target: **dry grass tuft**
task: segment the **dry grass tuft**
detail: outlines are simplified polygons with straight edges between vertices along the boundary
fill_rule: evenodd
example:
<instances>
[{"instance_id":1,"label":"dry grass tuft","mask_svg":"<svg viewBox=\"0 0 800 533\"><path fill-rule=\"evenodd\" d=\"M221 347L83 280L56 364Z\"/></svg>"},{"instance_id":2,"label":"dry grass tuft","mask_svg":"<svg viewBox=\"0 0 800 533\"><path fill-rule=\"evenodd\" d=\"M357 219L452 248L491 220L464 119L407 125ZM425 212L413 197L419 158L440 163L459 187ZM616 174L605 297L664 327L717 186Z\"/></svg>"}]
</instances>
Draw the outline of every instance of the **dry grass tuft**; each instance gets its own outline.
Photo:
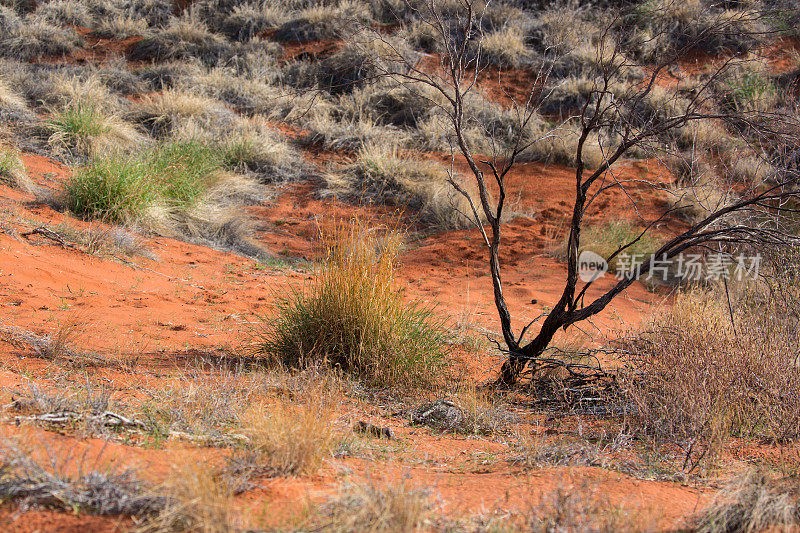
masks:
<instances>
[{"instance_id":1,"label":"dry grass tuft","mask_svg":"<svg viewBox=\"0 0 800 533\"><path fill-rule=\"evenodd\" d=\"M623 246L636 240L643 230L625 219L611 222L599 222L590 225L583 229L580 236L580 242L579 253L585 250L597 253L606 260ZM640 263L651 253L657 249L658 241L648 232L636 242L611 260L608 269L615 272L631 268L631 260ZM553 255L560 259L565 260L567 256L567 235L559 246L552 251ZM628 254L623 262L622 254Z\"/></svg>"},{"instance_id":2,"label":"dry grass tuft","mask_svg":"<svg viewBox=\"0 0 800 533\"><path fill-rule=\"evenodd\" d=\"M402 288L398 286L395 276L401 238L398 232L367 228L359 219L347 223L337 223L334 228L321 232L320 255L313 279L304 290L296 290L276 303L277 317L267 322L260 336L257 352L274 361L290 367L302 367L320 362L353 373L374 384L413 388L434 386L448 367L444 332L441 321L419 303L404 301Z\"/></svg>"},{"instance_id":3,"label":"dry grass tuft","mask_svg":"<svg viewBox=\"0 0 800 533\"><path fill-rule=\"evenodd\" d=\"M186 60L197 59L208 64L213 64L230 53L230 45L225 38L210 31L206 24L191 14L178 18L174 18L170 24L156 33L148 36L138 44L131 52L131 59L166 61L164 60Z\"/></svg>"},{"instance_id":4,"label":"dry grass tuft","mask_svg":"<svg viewBox=\"0 0 800 533\"><path fill-rule=\"evenodd\" d=\"M52 133L48 140L50 144L58 148L72 151L75 155L90 156L105 155L115 152L126 152L140 146L144 143L144 138L138 129L102 107L98 105L77 103L68 105L62 109L54 111L46 124Z\"/></svg>"},{"instance_id":5,"label":"dry grass tuft","mask_svg":"<svg viewBox=\"0 0 800 533\"><path fill-rule=\"evenodd\" d=\"M800 510L796 485L788 480L775 480L764 472L750 469L730 481L716 497L711 505L699 513L695 520L697 533L712 533L721 531L734 532L782 531L791 531L800 527Z\"/></svg>"},{"instance_id":6,"label":"dry grass tuft","mask_svg":"<svg viewBox=\"0 0 800 533\"><path fill-rule=\"evenodd\" d=\"M480 50L475 52L481 54L483 58L482 62L487 61L498 66L519 68L527 64L531 61L531 54L525 44L525 37L523 33L520 29L513 26L509 26L484 36L480 43Z\"/></svg>"},{"instance_id":7,"label":"dry grass tuft","mask_svg":"<svg viewBox=\"0 0 800 533\"><path fill-rule=\"evenodd\" d=\"M373 479L365 483L355 484L345 484L340 490L338 495L322 507L321 513L324 517L327 531L346 533L368 531L377 533L381 532L408 532L421 530L431 513L430 498L428 492L414 487L406 480L399 482L395 481L378 484Z\"/></svg>"},{"instance_id":8,"label":"dry grass tuft","mask_svg":"<svg viewBox=\"0 0 800 533\"><path fill-rule=\"evenodd\" d=\"M340 439L334 426L336 405L335 398L323 391L313 391L304 393L305 399L302 403L290 403L282 400L269 404L257 404L248 409L240 421L245 435L249 438L247 449L253 453L261 471L272 476L298 475L312 473L318 468L323 460L332 456L333 450Z\"/></svg>"},{"instance_id":9,"label":"dry grass tuft","mask_svg":"<svg viewBox=\"0 0 800 533\"><path fill-rule=\"evenodd\" d=\"M157 514L149 518L135 529L138 533L166 533L190 531L200 533L227 533L238 529L233 510L233 494L229 485L215 469L206 464L188 463L174 469L162 490L168 497L168 504Z\"/></svg>"},{"instance_id":10,"label":"dry grass tuft","mask_svg":"<svg viewBox=\"0 0 800 533\"><path fill-rule=\"evenodd\" d=\"M10 148L6 148L0 145L0 183L12 186L20 189L26 192L33 192L35 188L35 184L28 174L22 161L17 153Z\"/></svg>"},{"instance_id":11,"label":"dry grass tuft","mask_svg":"<svg viewBox=\"0 0 800 533\"><path fill-rule=\"evenodd\" d=\"M10 31L0 34L0 55L22 61L36 60L46 56L66 55L76 50L81 41L80 37L73 29L63 28L52 24L43 19L30 14Z\"/></svg>"},{"instance_id":12,"label":"dry grass tuft","mask_svg":"<svg viewBox=\"0 0 800 533\"><path fill-rule=\"evenodd\" d=\"M537 533L548 533L556 531L589 531L603 533L650 531L655 530L655 524L649 523L636 513L612 504L584 481L579 487L568 487L561 486L545 497L540 504L529 511L530 523L522 530Z\"/></svg>"},{"instance_id":13,"label":"dry grass tuft","mask_svg":"<svg viewBox=\"0 0 800 533\"><path fill-rule=\"evenodd\" d=\"M470 221L467 217L471 212L468 201L448 181L448 169L435 161L401 155L396 146L388 145L370 144L361 148L353 163L343 168L339 175L329 176L328 180L333 189L344 191L349 197L370 203L379 203L399 208L410 213L419 213L420 222L443 228L462 228L470 226Z\"/></svg>"}]
</instances>

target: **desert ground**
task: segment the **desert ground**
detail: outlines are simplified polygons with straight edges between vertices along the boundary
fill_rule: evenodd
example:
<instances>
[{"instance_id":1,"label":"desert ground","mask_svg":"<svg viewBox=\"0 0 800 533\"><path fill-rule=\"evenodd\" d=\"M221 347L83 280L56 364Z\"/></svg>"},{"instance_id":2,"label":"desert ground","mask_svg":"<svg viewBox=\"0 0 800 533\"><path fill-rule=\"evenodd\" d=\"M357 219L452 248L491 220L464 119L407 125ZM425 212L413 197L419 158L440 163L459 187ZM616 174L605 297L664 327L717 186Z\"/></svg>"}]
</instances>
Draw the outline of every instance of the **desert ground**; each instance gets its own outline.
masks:
<instances>
[{"instance_id":1,"label":"desert ground","mask_svg":"<svg viewBox=\"0 0 800 533\"><path fill-rule=\"evenodd\" d=\"M0 531L161 531L794 531L800 523L800 405L797 178L800 156L800 14L794 2L774 0L513 1L484 3L466 0L1 0L0 5ZM735 277L733 264L718 278L627 279L620 257L654 252L675 238L670 252L760 258L759 276ZM562 324L510 383L501 379L510 357L546 329L547 317L578 312L612 292L614 297L590 315ZM609 270L560 310L560 301L585 249L603 256ZM497 303L499 283L516 344L504 337ZM501 231L497 275L493 280L490 240Z\"/></svg>"}]
</instances>

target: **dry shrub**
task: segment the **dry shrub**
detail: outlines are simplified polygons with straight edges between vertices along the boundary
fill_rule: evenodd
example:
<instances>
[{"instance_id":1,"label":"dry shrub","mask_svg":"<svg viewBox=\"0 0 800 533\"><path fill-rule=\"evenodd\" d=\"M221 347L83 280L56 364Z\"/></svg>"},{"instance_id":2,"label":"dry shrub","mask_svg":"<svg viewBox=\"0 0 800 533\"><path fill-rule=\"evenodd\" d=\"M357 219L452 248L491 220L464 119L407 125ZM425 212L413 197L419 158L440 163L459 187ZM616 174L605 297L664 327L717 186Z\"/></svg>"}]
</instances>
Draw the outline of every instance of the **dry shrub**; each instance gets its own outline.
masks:
<instances>
[{"instance_id":1,"label":"dry shrub","mask_svg":"<svg viewBox=\"0 0 800 533\"><path fill-rule=\"evenodd\" d=\"M395 231L368 228L358 219L345 223L341 222L321 234L321 253L311 282L303 289L297 290L277 301L277 316L266 323L256 348L257 352L274 361L290 367L303 367L310 364L323 363L357 375L374 384L415 388L434 386L448 367L445 335L441 321L419 302L404 302L404 295L394 276L402 237Z\"/></svg>"},{"instance_id":2,"label":"dry shrub","mask_svg":"<svg viewBox=\"0 0 800 533\"><path fill-rule=\"evenodd\" d=\"M773 298L765 288L748 285L731 293L732 307L728 309L725 293L696 291L679 295L671 307L660 312L644 324L641 331L625 345L630 354L629 366L623 374L624 389L632 406L627 421L634 430L662 439L687 444L687 466L692 452L711 461L729 435L754 436L782 441L797 438L797 424L800 417L800 371L796 364L798 353L796 341L797 315L792 311L797 305L791 298Z\"/></svg>"},{"instance_id":3,"label":"dry shrub","mask_svg":"<svg viewBox=\"0 0 800 533\"><path fill-rule=\"evenodd\" d=\"M188 60L195 58L207 64L214 64L221 58L230 53L231 47L224 37L211 32L205 23L191 14L174 19L168 26L142 40L131 52L131 59L163 61L175 59Z\"/></svg>"},{"instance_id":4,"label":"dry shrub","mask_svg":"<svg viewBox=\"0 0 800 533\"><path fill-rule=\"evenodd\" d=\"M182 532L211 533L227 533L238 529L232 508L233 500L233 493L230 486L214 468L205 463L188 463L174 469L162 488L163 492L168 495L168 504L161 512L145 521L133 530L139 533L161 533Z\"/></svg>"},{"instance_id":5,"label":"dry shrub","mask_svg":"<svg viewBox=\"0 0 800 533\"><path fill-rule=\"evenodd\" d=\"M491 397L484 391L477 390L473 384L463 384L453 396L453 400L463 415L462 421L453 429L457 432L470 435L493 435L505 432L514 418L499 402L496 398Z\"/></svg>"},{"instance_id":6,"label":"dry shrub","mask_svg":"<svg viewBox=\"0 0 800 533\"><path fill-rule=\"evenodd\" d=\"M247 449L255 454L255 459L263 472L269 475L277 476L296 475L312 473L318 468L323 460L332 456L333 450L340 438L334 427L336 403L335 398L327 391L319 390L304 393L305 398L299 403L289 403L282 399L270 404L257 404L248 409L241 421L245 435L249 438Z\"/></svg>"},{"instance_id":7,"label":"dry shrub","mask_svg":"<svg viewBox=\"0 0 800 533\"><path fill-rule=\"evenodd\" d=\"M710 54L727 53L742 54L754 48L765 34L764 17L751 9L723 9L724 3L707 3L700 0L649 0L639 4L633 11L632 29L636 32L632 37L631 44L640 56L647 60L656 61L665 54L672 52L702 51Z\"/></svg>"},{"instance_id":8,"label":"dry shrub","mask_svg":"<svg viewBox=\"0 0 800 533\"><path fill-rule=\"evenodd\" d=\"M19 505L23 512L33 508L45 507L66 512L102 515L124 515L145 517L161 511L167 503L163 497L149 494L145 485L128 470L115 470L108 465L99 465L99 456L89 464L89 458L85 456L78 457L70 453L58 456L44 443L39 442L40 448L34 455L32 443L26 444L26 449L4 439L0 452L0 502L12 501ZM50 455L44 460L38 460L44 454Z\"/></svg>"},{"instance_id":9,"label":"dry shrub","mask_svg":"<svg viewBox=\"0 0 800 533\"><path fill-rule=\"evenodd\" d=\"M98 23L93 31L93 34L101 37L119 39L124 39L133 36L140 36L145 34L148 29L148 24L146 20L142 18L136 18L126 15L117 15L109 18L105 18Z\"/></svg>"},{"instance_id":10,"label":"dry shrub","mask_svg":"<svg viewBox=\"0 0 800 533\"><path fill-rule=\"evenodd\" d=\"M610 503L607 497L599 493L585 480L579 487L561 485L543 498L539 505L529 510L530 522L526 528L512 529L539 533L585 531L601 533L652 531L656 530L655 524L649 523L640 514Z\"/></svg>"},{"instance_id":11,"label":"dry shrub","mask_svg":"<svg viewBox=\"0 0 800 533\"><path fill-rule=\"evenodd\" d=\"M456 191L448 181L448 169L435 161L401 155L396 146L371 144L362 147L353 163L345 167L338 176L329 176L328 180L333 189L344 191L349 197L370 203L378 203L400 208L411 213L417 213L423 223L446 228L461 228L470 226L470 221L467 217L471 212L468 200Z\"/></svg>"},{"instance_id":12,"label":"dry shrub","mask_svg":"<svg viewBox=\"0 0 800 533\"><path fill-rule=\"evenodd\" d=\"M56 26L38 17L29 15L17 26L13 30L0 34L0 55L24 61L36 60L44 56L57 55L65 55L75 51L81 42L81 38L73 29Z\"/></svg>"},{"instance_id":13,"label":"dry shrub","mask_svg":"<svg viewBox=\"0 0 800 533\"><path fill-rule=\"evenodd\" d=\"M340 37L349 29L353 22L363 18L364 10L355 2L342 1L329 4L322 3L317 5L312 4L294 13L291 19L283 23L277 30L274 38L279 41L302 42L329 39Z\"/></svg>"},{"instance_id":14,"label":"dry shrub","mask_svg":"<svg viewBox=\"0 0 800 533\"><path fill-rule=\"evenodd\" d=\"M375 533L404 532L421 531L431 513L431 506L428 492L412 486L407 480L378 483L374 479L360 484L347 483L340 489L339 494L321 508L326 531L345 533L353 533L367 531Z\"/></svg>"},{"instance_id":15,"label":"dry shrub","mask_svg":"<svg viewBox=\"0 0 800 533\"><path fill-rule=\"evenodd\" d=\"M697 222L732 203L736 200L736 196L731 189L722 184L717 182L710 176L698 183L688 186L672 185L667 190L667 205L679 218L692 223Z\"/></svg>"},{"instance_id":16,"label":"dry shrub","mask_svg":"<svg viewBox=\"0 0 800 533\"><path fill-rule=\"evenodd\" d=\"M545 124L539 124L537 132L532 132L531 137L534 141L519 157L519 161L541 161L547 163L556 163L575 167L577 160L578 143L580 136L580 130L578 124L568 123L551 129ZM604 163L605 157L613 151L613 146L605 139L596 134L590 134L582 148L582 160L585 168L590 169L597 168Z\"/></svg>"},{"instance_id":17,"label":"dry shrub","mask_svg":"<svg viewBox=\"0 0 800 533\"><path fill-rule=\"evenodd\" d=\"M269 111L274 104L273 100L279 95L279 90L258 79L252 79L237 75L233 69L221 68L217 67L199 76L192 77L191 86L200 87L206 95L223 101L244 113L258 113Z\"/></svg>"},{"instance_id":18,"label":"dry shrub","mask_svg":"<svg viewBox=\"0 0 800 533\"><path fill-rule=\"evenodd\" d=\"M509 461L526 469L536 469L545 467L568 466L589 466L607 468L612 462L611 451L609 447L602 447L597 443L580 440L570 440L566 439L546 440L538 434L532 437L522 436L519 442L514 448L515 454Z\"/></svg>"},{"instance_id":19,"label":"dry shrub","mask_svg":"<svg viewBox=\"0 0 800 533\"><path fill-rule=\"evenodd\" d=\"M695 529L698 533L735 532L793 531L800 527L800 506L798 506L798 490L795 482L785 479L781 480L770 477L765 471L749 469L729 482L716 496L710 506L699 513L695 518Z\"/></svg>"},{"instance_id":20,"label":"dry shrub","mask_svg":"<svg viewBox=\"0 0 800 533\"><path fill-rule=\"evenodd\" d=\"M166 137L170 135L185 139L191 135L182 134L181 130L192 126L193 123L202 127L218 129L235 121L236 116L215 99L197 95L185 89L171 89L155 94L145 96L131 114L133 119L145 125L155 137Z\"/></svg>"}]
</instances>

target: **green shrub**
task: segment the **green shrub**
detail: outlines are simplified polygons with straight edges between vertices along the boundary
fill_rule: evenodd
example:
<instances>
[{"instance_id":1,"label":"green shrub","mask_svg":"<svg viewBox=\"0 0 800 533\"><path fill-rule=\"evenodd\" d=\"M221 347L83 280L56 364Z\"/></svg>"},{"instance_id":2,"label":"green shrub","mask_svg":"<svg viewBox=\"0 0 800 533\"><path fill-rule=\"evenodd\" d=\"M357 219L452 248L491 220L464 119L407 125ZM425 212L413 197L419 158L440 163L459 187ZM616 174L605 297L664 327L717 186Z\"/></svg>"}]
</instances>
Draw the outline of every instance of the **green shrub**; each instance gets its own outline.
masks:
<instances>
[{"instance_id":1,"label":"green shrub","mask_svg":"<svg viewBox=\"0 0 800 533\"><path fill-rule=\"evenodd\" d=\"M350 224L340 224L331 232L322 236L322 257L316 268L316 275L305 290L297 290L277 302L277 316L266 323L257 351L275 362L291 367L301 367L317 363L322 363L354 374L373 384L410 387L430 387L443 378L442 373L448 366L443 323L418 302L406 303L395 278L395 268L400 246L400 236L392 231L381 237L356 220Z\"/></svg>"},{"instance_id":2,"label":"green shrub","mask_svg":"<svg viewBox=\"0 0 800 533\"><path fill-rule=\"evenodd\" d=\"M92 158L87 164L77 169L66 185L67 206L70 210L79 215L101 218L117 222L124 222L143 216L150 207L160 203L171 209L191 207L216 180L222 163L216 150L195 142L163 144L138 156L116 155Z\"/></svg>"}]
</instances>

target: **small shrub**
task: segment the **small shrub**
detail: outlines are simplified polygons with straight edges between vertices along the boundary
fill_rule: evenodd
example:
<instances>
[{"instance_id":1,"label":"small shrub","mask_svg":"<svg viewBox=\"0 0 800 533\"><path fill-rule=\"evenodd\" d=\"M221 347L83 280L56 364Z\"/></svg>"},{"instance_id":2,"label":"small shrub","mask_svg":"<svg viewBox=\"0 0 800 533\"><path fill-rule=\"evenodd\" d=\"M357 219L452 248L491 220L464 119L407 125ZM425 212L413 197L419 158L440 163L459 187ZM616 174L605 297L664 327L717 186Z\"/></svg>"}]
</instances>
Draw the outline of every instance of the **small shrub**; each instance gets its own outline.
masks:
<instances>
[{"instance_id":1,"label":"small shrub","mask_svg":"<svg viewBox=\"0 0 800 533\"><path fill-rule=\"evenodd\" d=\"M269 2L248 2L236 6L225 18L220 25L221 32L233 40L244 42L248 41L260 33L277 27L284 23L287 16L286 10Z\"/></svg>"},{"instance_id":2,"label":"small shrub","mask_svg":"<svg viewBox=\"0 0 800 533\"><path fill-rule=\"evenodd\" d=\"M440 379L448 364L442 326L430 311L417 302L406 303L395 279L395 272L400 237L394 231L382 236L366 229L362 223L355 221L349 225L339 224L334 230L322 234L322 254L313 279L307 288L280 299L277 304L277 317L267 322L256 351L276 362L292 367L301 367L316 363L323 363L357 375L374 384L411 387L430 387Z\"/></svg>"},{"instance_id":3,"label":"small shrub","mask_svg":"<svg viewBox=\"0 0 800 533\"><path fill-rule=\"evenodd\" d=\"M76 0L54 0L40 5L33 14L40 19L59 26L68 24L76 26L87 27L91 27L94 22L94 18L87 5L80 1Z\"/></svg>"},{"instance_id":4,"label":"small shrub","mask_svg":"<svg viewBox=\"0 0 800 533\"><path fill-rule=\"evenodd\" d=\"M93 34L100 37L118 39L125 39L132 36L140 36L145 34L148 29L148 24L146 20L142 18L135 18L125 15L119 15L108 19L104 19L93 29Z\"/></svg>"},{"instance_id":5,"label":"small shrub","mask_svg":"<svg viewBox=\"0 0 800 533\"><path fill-rule=\"evenodd\" d=\"M216 469L206 464L187 464L174 469L162 490L169 496L160 512L145 519L135 530L141 533L159 533L175 531L191 531L201 533L228 533L236 529L236 522L233 511L233 492L230 486Z\"/></svg>"},{"instance_id":6,"label":"small shrub","mask_svg":"<svg viewBox=\"0 0 800 533\"><path fill-rule=\"evenodd\" d=\"M174 136L186 138L191 136L180 130L183 129L197 127L219 131L228 127L235 122L236 118L235 114L227 109L218 101L214 99L194 94L184 89L169 89L157 94L149 95L143 98L140 104L130 113L133 120L144 125L156 137L166 138L170 136Z\"/></svg>"},{"instance_id":7,"label":"small shrub","mask_svg":"<svg viewBox=\"0 0 800 533\"><path fill-rule=\"evenodd\" d=\"M291 147L275 133L256 121L237 133L220 142L221 157L225 166L236 171L248 171L255 172L265 181L277 182L289 180L297 175L299 163L299 158Z\"/></svg>"},{"instance_id":8,"label":"small shrub","mask_svg":"<svg viewBox=\"0 0 800 533\"><path fill-rule=\"evenodd\" d=\"M0 183L12 186L20 189L26 192L32 192L34 189L34 183L28 175L20 157L15 152L10 149L0 146Z\"/></svg>"},{"instance_id":9,"label":"small shrub","mask_svg":"<svg viewBox=\"0 0 800 533\"><path fill-rule=\"evenodd\" d=\"M745 285L729 291L732 306L728 309L726 293L692 292L679 296L671 307L658 313L643 325L641 331L625 345L630 354L629 369L624 375L624 387L633 406L629 416L629 426L642 433L672 442L695 442L687 451L687 464L697 466L700 457L710 465L728 437L733 435L774 439L780 441L797 438L797 422L800 415L800 371L795 364L797 350L791 339L796 325L794 288L783 288L784 298L773 298L770 291L758 285Z\"/></svg>"},{"instance_id":10,"label":"small shrub","mask_svg":"<svg viewBox=\"0 0 800 533\"><path fill-rule=\"evenodd\" d=\"M147 487L133 476L130 471L115 472L108 468L102 470L90 469L72 457L53 459L51 465L44 466L18 449L5 446L0 452L0 501L14 501L24 510L37 507L43 507L76 513L81 512L99 515L127 515L145 517L161 511L166 503L164 498L147 494Z\"/></svg>"},{"instance_id":11,"label":"small shrub","mask_svg":"<svg viewBox=\"0 0 800 533\"><path fill-rule=\"evenodd\" d=\"M52 145L73 150L82 155L105 154L111 152L129 149L143 142L143 137L135 128L118 117L105 111L98 105L94 104L74 103L52 113L47 125L52 132L48 142Z\"/></svg>"},{"instance_id":12,"label":"small shrub","mask_svg":"<svg viewBox=\"0 0 800 533\"><path fill-rule=\"evenodd\" d=\"M355 13L339 7L328 5L318 5L301 10L294 15L291 20L285 22L276 30L275 39L282 42L301 42L325 40L340 37L348 24L348 14L353 18L349 20L356 20ZM348 3L343 3L346 7Z\"/></svg>"},{"instance_id":13,"label":"small shrub","mask_svg":"<svg viewBox=\"0 0 800 533\"><path fill-rule=\"evenodd\" d=\"M716 5L708 5L700 0L681 1L671 0L649 0L640 4L634 11L631 27L636 29L639 33L631 39L632 46L640 56L647 60L655 60L667 53L697 51L713 54L725 53L742 54L756 47L765 33L764 18L752 9L738 10L725 10Z\"/></svg>"},{"instance_id":14,"label":"small shrub","mask_svg":"<svg viewBox=\"0 0 800 533\"><path fill-rule=\"evenodd\" d=\"M43 20L29 16L25 18L21 26L16 30L0 37L0 55L24 61L36 60L45 56L66 55L76 50L81 40L74 30L55 26Z\"/></svg>"},{"instance_id":15,"label":"small shrub","mask_svg":"<svg viewBox=\"0 0 800 533\"><path fill-rule=\"evenodd\" d=\"M523 530L535 533L547 533L555 531L589 531L601 533L649 531L656 530L653 523L649 524L636 513L609 502L607 496L598 493L589 483L584 481L580 486L567 488L560 486L544 497L539 505L530 509L528 527Z\"/></svg>"},{"instance_id":16,"label":"small shrub","mask_svg":"<svg viewBox=\"0 0 800 533\"><path fill-rule=\"evenodd\" d=\"M318 87L333 94L348 93L370 81L391 72L403 69L404 58L409 58L410 51L405 43L395 39L388 42L379 36L366 33L352 38L339 50L333 54L313 62L298 62L291 64L284 69L284 77L287 82L297 87Z\"/></svg>"},{"instance_id":17,"label":"small shrub","mask_svg":"<svg viewBox=\"0 0 800 533\"><path fill-rule=\"evenodd\" d=\"M514 418L497 400L490 397L484 392L478 391L472 385L461 388L454 396L454 402L462 412L463 418L455 429L457 432L469 435L490 435L499 434L507 430Z\"/></svg>"},{"instance_id":18,"label":"small shrub","mask_svg":"<svg viewBox=\"0 0 800 533\"><path fill-rule=\"evenodd\" d=\"M214 65L223 57L230 53L231 45L225 38L210 31L205 23L190 16L175 19L165 28L148 36L136 45L130 54L133 59L162 61L169 60L187 60L195 58L207 64Z\"/></svg>"},{"instance_id":19,"label":"small shrub","mask_svg":"<svg viewBox=\"0 0 800 533\"><path fill-rule=\"evenodd\" d=\"M577 124L569 123L554 127L542 123L532 125L536 129L528 134L532 142L519 157L519 161L540 161L546 163L555 163L575 167L577 160L577 151L580 134ZM603 164L606 155L614 151L608 139L603 139L597 133L588 137L582 149L582 160L585 168L590 169L597 168Z\"/></svg>"},{"instance_id":20,"label":"small shrub","mask_svg":"<svg viewBox=\"0 0 800 533\"><path fill-rule=\"evenodd\" d=\"M691 223L698 222L716 211L734 202L736 198L731 191L727 190L723 185L714 183L702 183L692 186L684 187L674 186L668 189L667 205L678 217Z\"/></svg>"},{"instance_id":21,"label":"small shrub","mask_svg":"<svg viewBox=\"0 0 800 533\"><path fill-rule=\"evenodd\" d=\"M250 114L264 112L270 110L278 93L276 89L259 80L238 76L230 69L216 68L203 75L194 77L192 84L200 87L205 95L222 101L242 112Z\"/></svg>"},{"instance_id":22,"label":"small shrub","mask_svg":"<svg viewBox=\"0 0 800 533\"><path fill-rule=\"evenodd\" d=\"M477 50L473 53L480 53L483 57L482 63L487 61L498 66L505 67L513 67L518 68L531 62L531 54L525 44L524 36L521 30L512 26L508 27L484 36L480 42L480 50Z\"/></svg>"}]
</instances>

